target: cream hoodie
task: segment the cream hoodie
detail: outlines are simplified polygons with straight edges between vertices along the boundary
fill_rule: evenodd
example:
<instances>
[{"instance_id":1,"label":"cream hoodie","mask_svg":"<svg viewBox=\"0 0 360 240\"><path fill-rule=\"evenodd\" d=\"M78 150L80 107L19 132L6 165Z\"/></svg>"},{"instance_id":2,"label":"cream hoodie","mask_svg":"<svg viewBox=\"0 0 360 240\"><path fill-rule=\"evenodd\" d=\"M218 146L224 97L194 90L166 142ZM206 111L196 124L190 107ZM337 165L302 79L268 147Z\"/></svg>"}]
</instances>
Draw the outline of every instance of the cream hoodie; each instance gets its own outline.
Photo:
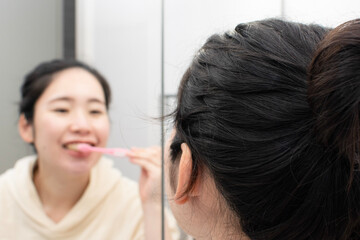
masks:
<instances>
[{"instance_id":1,"label":"cream hoodie","mask_svg":"<svg viewBox=\"0 0 360 240\"><path fill-rule=\"evenodd\" d=\"M120 172L112 167L112 163L109 159L102 158L92 170L89 185L81 198L66 216L59 223L54 223L45 213L32 180L32 170L37 156L30 156L22 159L17 162L14 168L7 171L0 177L0 240L50 240L54 239L71 240L133 240L144 239L142 209L140 199L138 192L138 185L134 182L122 176Z\"/></svg>"}]
</instances>

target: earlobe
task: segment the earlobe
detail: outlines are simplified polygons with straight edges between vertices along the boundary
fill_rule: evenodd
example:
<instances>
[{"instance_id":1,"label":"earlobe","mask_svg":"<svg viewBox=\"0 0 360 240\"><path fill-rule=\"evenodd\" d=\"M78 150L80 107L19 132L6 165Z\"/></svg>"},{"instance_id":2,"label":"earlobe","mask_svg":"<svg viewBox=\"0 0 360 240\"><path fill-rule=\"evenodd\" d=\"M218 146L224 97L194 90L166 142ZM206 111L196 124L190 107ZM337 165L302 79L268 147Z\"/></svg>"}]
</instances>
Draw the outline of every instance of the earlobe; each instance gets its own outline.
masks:
<instances>
[{"instance_id":1,"label":"earlobe","mask_svg":"<svg viewBox=\"0 0 360 240\"><path fill-rule=\"evenodd\" d=\"M18 130L20 135L25 142L29 143L33 143L34 139L33 134L33 129L32 124L27 121L24 114L21 114L19 118L18 125Z\"/></svg>"},{"instance_id":2,"label":"earlobe","mask_svg":"<svg viewBox=\"0 0 360 240\"><path fill-rule=\"evenodd\" d=\"M195 182L195 186L189 191L191 192L186 192L187 190L192 177L193 161L191 151L187 144L182 142L181 147L182 153L181 155L178 172L178 178L176 192L174 197L175 199L175 203L179 204L183 204L187 202L191 196L192 197L197 196L198 192L198 181Z\"/></svg>"}]
</instances>

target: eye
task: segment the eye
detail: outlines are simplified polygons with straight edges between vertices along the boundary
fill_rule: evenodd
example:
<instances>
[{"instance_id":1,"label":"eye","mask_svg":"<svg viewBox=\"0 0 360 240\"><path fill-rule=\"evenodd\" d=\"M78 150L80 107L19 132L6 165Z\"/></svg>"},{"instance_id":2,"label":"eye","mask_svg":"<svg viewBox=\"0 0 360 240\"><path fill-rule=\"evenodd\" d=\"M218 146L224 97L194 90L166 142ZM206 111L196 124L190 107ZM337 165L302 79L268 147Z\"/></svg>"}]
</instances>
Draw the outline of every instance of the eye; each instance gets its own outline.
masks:
<instances>
[{"instance_id":1,"label":"eye","mask_svg":"<svg viewBox=\"0 0 360 240\"><path fill-rule=\"evenodd\" d=\"M54 109L54 112L61 113L67 113L68 111L68 109L64 108L58 108Z\"/></svg>"},{"instance_id":2,"label":"eye","mask_svg":"<svg viewBox=\"0 0 360 240\"><path fill-rule=\"evenodd\" d=\"M90 114L95 115L99 115L103 113L103 111L99 110L92 110L91 109Z\"/></svg>"}]
</instances>

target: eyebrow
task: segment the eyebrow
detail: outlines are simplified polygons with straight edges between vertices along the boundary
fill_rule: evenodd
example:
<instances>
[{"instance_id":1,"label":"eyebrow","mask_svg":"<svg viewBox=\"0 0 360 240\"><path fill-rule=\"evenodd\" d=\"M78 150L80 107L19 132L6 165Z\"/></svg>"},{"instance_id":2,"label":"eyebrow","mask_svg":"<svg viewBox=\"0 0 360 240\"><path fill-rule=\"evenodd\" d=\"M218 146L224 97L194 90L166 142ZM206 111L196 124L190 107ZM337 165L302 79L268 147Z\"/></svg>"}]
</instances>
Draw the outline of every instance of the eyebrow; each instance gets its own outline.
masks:
<instances>
[{"instance_id":1,"label":"eyebrow","mask_svg":"<svg viewBox=\"0 0 360 240\"><path fill-rule=\"evenodd\" d=\"M73 102L74 100L73 98L64 96L65 97L57 97L55 98L50 100L49 103L51 103L59 101L64 101ZM91 98L87 100L87 102L92 103L96 103L105 104L105 102L104 101L97 98Z\"/></svg>"}]
</instances>

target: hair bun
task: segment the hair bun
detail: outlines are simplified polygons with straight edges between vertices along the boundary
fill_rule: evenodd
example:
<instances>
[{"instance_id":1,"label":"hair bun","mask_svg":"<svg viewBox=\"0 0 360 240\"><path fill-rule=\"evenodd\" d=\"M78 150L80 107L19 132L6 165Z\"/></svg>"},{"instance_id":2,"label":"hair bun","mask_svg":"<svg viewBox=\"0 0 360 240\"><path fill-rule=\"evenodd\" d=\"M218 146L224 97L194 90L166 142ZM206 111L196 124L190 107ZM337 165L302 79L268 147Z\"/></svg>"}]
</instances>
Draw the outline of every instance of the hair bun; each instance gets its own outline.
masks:
<instances>
[{"instance_id":1,"label":"hair bun","mask_svg":"<svg viewBox=\"0 0 360 240\"><path fill-rule=\"evenodd\" d=\"M359 149L359 133L360 129L359 125L360 77L360 20L354 20L343 24L336 28L327 35L319 45L309 69L308 94L308 98L309 104L313 111L315 119L315 133L318 139L328 147L336 148L343 154L350 159L352 168L357 160L357 153Z\"/></svg>"}]
</instances>

